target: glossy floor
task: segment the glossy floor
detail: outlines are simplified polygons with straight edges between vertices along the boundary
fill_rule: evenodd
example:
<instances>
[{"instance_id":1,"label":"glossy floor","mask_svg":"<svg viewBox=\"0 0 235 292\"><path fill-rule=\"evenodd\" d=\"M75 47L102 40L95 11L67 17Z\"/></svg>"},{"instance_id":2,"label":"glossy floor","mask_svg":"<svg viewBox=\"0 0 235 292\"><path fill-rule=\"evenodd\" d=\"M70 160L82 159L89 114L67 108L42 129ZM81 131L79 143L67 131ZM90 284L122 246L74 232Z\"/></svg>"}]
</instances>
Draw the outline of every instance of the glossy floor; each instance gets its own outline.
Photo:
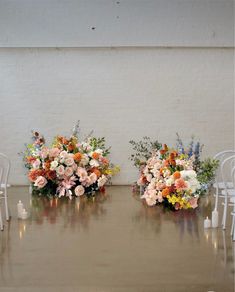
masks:
<instances>
[{"instance_id":1,"label":"glossy floor","mask_svg":"<svg viewBox=\"0 0 235 292\"><path fill-rule=\"evenodd\" d=\"M167 213L159 207L148 208L137 197L132 195L130 187L109 187L105 195L99 195L95 201L86 202L85 200L48 200L40 198L30 198L27 187L10 188L9 200L12 218L0 235L0 291L39 292L43 291L116 292L144 292L167 291L171 292L216 291L230 292L234 291L234 269L235 265L234 254L235 247L229 235L229 228L225 233L221 229L204 231L203 224L203 218L211 213L211 196L201 200L199 209L195 211ZM23 221L17 219L16 204L20 198L31 212L30 219Z\"/></svg>"}]
</instances>

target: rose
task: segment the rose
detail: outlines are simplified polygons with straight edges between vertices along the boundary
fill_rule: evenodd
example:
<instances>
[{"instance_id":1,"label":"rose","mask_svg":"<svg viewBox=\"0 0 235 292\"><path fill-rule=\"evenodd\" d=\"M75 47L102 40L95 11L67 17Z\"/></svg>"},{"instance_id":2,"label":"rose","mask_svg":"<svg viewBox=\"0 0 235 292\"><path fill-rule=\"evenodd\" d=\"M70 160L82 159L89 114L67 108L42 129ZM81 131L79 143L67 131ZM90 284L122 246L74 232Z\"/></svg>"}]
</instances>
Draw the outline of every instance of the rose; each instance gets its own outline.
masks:
<instances>
[{"instance_id":1,"label":"rose","mask_svg":"<svg viewBox=\"0 0 235 292\"><path fill-rule=\"evenodd\" d=\"M48 156L49 152L49 149L47 147L43 147L40 152L40 157L44 159Z\"/></svg>"},{"instance_id":2,"label":"rose","mask_svg":"<svg viewBox=\"0 0 235 292\"><path fill-rule=\"evenodd\" d=\"M83 186L82 185L78 185L75 189L74 192L75 190L75 195L78 196L82 196L84 194L85 190Z\"/></svg>"},{"instance_id":3,"label":"rose","mask_svg":"<svg viewBox=\"0 0 235 292\"><path fill-rule=\"evenodd\" d=\"M56 171L59 176L60 176L64 175L65 169L63 165L59 165L61 166L57 167Z\"/></svg>"},{"instance_id":4,"label":"rose","mask_svg":"<svg viewBox=\"0 0 235 292\"><path fill-rule=\"evenodd\" d=\"M74 163L74 159L70 156L66 158L65 159L65 164L68 166L72 166Z\"/></svg>"},{"instance_id":5,"label":"rose","mask_svg":"<svg viewBox=\"0 0 235 292\"><path fill-rule=\"evenodd\" d=\"M45 177L41 176L39 176L36 180L34 184L34 186L38 187L39 188L43 188L47 183L47 179Z\"/></svg>"},{"instance_id":6,"label":"rose","mask_svg":"<svg viewBox=\"0 0 235 292\"><path fill-rule=\"evenodd\" d=\"M89 164L90 164L91 167L98 167L99 165L98 161L94 159L92 159Z\"/></svg>"},{"instance_id":7,"label":"rose","mask_svg":"<svg viewBox=\"0 0 235 292\"><path fill-rule=\"evenodd\" d=\"M91 173L89 177L91 181L91 184L95 183L97 180L97 175L95 173L92 173L92 175Z\"/></svg>"},{"instance_id":8,"label":"rose","mask_svg":"<svg viewBox=\"0 0 235 292\"><path fill-rule=\"evenodd\" d=\"M50 165L50 170L55 170L58 165L58 162L56 161L52 161Z\"/></svg>"},{"instance_id":9,"label":"rose","mask_svg":"<svg viewBox=\"0 0 235 292\"><path fill-rule=\"evenodd\" d=\"M87 154L83 154L82 158L80 162L80 165L85 166L88 164L89 160L89 158Z\"/></svg>"},{"instance_id":10,"label":"rose","mask_svg":"<svg viewBox=\"0 0 235 292\"><path fill-rule=\"evenodd\" d=\"M35 169L38 169L41 163L39 159L37 159L32 163L32 167Z\"/></svg>"},{"instance_id":11,"label":"rose","mask_svg":"<svg viewBox=\"0 0 235 292\"><path fill-rule=\"evenodd\" d=\"M102 175L98 180L98 187L100 187L104 186L107 181L107 179L105 175Z\"/></svg>"},{"instance_id":12,"label":"rose","mask_svg":"<svg viewBox=\"0 0 235 292\"><path fill-rule=\"evenodd\" d=\"M60 149L56 148L51 148L49 151L49 156L52 158L57 157L59 155L60 151Z\"/></svg>"},{"instance_id":13,"label":"rose","mask_svg":"<svg viewBox=\"0 0 235 292\"><path fill-rule=\"evenodd\" d=\"M64 174L69 177L70 176L74 175L73 174L73 168L71 167L66 167Z\"/></svg>"}]
</instances>

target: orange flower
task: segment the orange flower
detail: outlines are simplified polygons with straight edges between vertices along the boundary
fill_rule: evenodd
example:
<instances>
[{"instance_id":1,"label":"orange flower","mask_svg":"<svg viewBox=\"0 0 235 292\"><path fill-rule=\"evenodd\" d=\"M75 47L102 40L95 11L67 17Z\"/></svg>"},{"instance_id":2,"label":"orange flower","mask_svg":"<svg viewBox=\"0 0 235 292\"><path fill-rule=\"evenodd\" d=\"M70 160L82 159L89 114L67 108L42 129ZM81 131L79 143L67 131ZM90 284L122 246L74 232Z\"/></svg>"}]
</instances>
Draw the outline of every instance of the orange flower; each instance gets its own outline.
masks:
<instances>
[{"instance_id":1,"label":"orange flower","mask_svg":"<svg viewBox=\"0 0 235 292\"><path fill-rule=\"evenodd\" d=\"M32 163L37 159L34 157L30 156L26 158L28 163Z\"/></svg>"},{"instance_id":2,"label":"orange flower","mask_svg":"<svg viewBox=\"0 0 235 292\"><path fill-rule=\"evenodd\" d=\"M160 154L163 155L166 153L166 150L162 150L164 149L160 150Z\"/></svg>"},{"instance_id":3,"label":"orange flower","mask_svg":"<svg viewBox=\"0 0 235 292\"><path fill-rule=\"evenodd\" d=\"M100 170L96 168L92 168L91 171L91 172L96 174L96 175L98 179L101 175L101 174Z\"/></svg>"},{"instance_id":4,"label":"orange flower","mask_svg":"<svg viewBox=\"0 0 235 292\"><path fill-rule=\"evenodd\" d=\"M44 166L45 170L50 170L51 162L52 161L48 160L44 163Z\"/></svg>"},{"instance_id":5,"label":"orange flower","mask_svg":"<svg viewBox=\"0 0 235 292\"><path fill-rule=\"evenodd\" d=\"M51 170L50 170L46 172L46 177L50 180L52 180L56 178L56 172Z\"/></svg>"},{"instance_id":6,"label":"orange flower","mask_svg":"<svg viewBox=\"0 0 235 292\"><path fill-rule=\"evenodd\" d=\"M169 162L172 166L176 166L176 161L173 159L172 158Z\"/></svg>"},{"instance_id":7,"label":"orange flower","mask_svg":"<svg viewBox=\"0 0 235 292\"><path fill-rule=\"evenodd\" d=\"M163 197L167 197L170 193L169 189L167 188L166 188L162 190L162 195Z\"/></svg>"},{"instance_id":8,"label":"orange flower","mask_svg":"<svg viewBox=\"0 0 235 292\"><path fill-rule=\"evenodd\" d=\"M180 178L181 176L180 172L178 171L176 171L173 175L173 176L175 180Z\"/></svg>"},{"instance_id":9,"label":"orange flower","mask_svg":"<svg viewBox=\"0 0 235 292\"><path fill-rule=\"evenodd\" d=\"M75 154L74 155L74 159L77 163L78 162L82 159L82 154L78 152Z\"/></svg>"},{"instance_id":10,"label":"orange flower","mask_svg":"<svg viewBox=\"0 0 235 292\"><path fill-rule=\"evenodd\" d=\"M92 155L92 158L98 160L100 156L100 154L96 152L95 151Z\"/></svg>"},{"instance_id":11,"label":"orange flower","mask_svg":"<svg viewBox=\"0 0 235 292\"><path fill-rule=\"evenodd\" d=\"M69 141L64 137L62 138L62 142L64 145L68 145Z\"/></svg>"},{"instance_id":12,"label":"orange flower","mask_svg":"<svg viewBox=\"0 0 235 292\"><path fill-rule=\"evenodd\" d=\"M73 151L75 147L74 144L70 143L69 143L67 147L68 151Z\"/></svg>"},{"instance_id":13,"label":"orange flower","mask_svg":"<svg viewBox=\"0 0 235 292\"><path fill-rule=\"evenodd\" d=\"M163 146L163 149L166 151L168 151L168 147L165 143Z\"/></svg>"},{"instance_id":14,"label":"orange flower","mask_svg":"<svg viewBox=\"0 0 235 292\"><path fill-rule=\"evenodd\" d=\"M39 175L40 176L44 176L45 172L43 170L37 169L33 169L35 170L32 170L28 173L28 177L31 182L37 181L36 180Z\"/></svg>"}]
</instances>

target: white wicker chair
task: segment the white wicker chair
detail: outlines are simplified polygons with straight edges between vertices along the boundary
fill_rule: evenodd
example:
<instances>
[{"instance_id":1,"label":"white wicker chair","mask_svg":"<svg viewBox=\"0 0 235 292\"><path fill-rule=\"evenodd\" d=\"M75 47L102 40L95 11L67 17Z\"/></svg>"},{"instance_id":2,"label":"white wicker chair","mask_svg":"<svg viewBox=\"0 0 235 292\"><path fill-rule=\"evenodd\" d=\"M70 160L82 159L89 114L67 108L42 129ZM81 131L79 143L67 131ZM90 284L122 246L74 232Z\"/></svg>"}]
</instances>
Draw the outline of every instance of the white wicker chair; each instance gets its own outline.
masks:
<instances>
[{"instance_id":1,"label":"white wicker chair","mask_svg":"<svg viewBox=\"0 0 235 292\"><path fill-rule=\"evenodd\" d=\"M0 187L0 199L4 201L5 209L6 220L8 221L10 219L8 205L7 189L9 185L8 184L8 180L10 168L10 161L8 157L4 154L2 153L0 153L0 164L2 175L1 174Z\"/></svg>"}]
</instances>

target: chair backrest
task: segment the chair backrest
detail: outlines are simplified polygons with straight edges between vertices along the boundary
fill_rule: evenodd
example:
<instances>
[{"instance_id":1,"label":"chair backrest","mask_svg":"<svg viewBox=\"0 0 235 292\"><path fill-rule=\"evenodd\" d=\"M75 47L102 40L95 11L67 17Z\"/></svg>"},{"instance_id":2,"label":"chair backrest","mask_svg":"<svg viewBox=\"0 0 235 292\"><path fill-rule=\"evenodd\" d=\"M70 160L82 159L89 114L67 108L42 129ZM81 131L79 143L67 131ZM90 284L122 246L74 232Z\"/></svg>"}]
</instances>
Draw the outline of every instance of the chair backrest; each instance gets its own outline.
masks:
<instances>
[{"instance_id":1,"label":"chair backrest","mask_svg":"<svg viewBox=\"0 0 235 292\"><path fill-rule=\"evenodd\" d=\"M223 181L222 174L222 165L224 161L225 160L230 157L234 155L235 155L235 150L225 150L223 151L222 151L218 153L214 156L214 160L215 159L219 160L219 166L216 172L215 179L215 183L217 187L219 187L218 184L221 180L222 179ZM224 178L225 180L225 177Z\"/></svg>"},{"instance_id":2,"label":"chair backrest","mask_svg":"<svg viewBox=\"0 0 235 292\"><path fill-rule=\"evenodd\" d=\"M234 164L235 160L235 154L228 157L223 161L221 165L221 170L222 178L226 191L229 187L228 186L228 182L232 182L233 184L233 188L235 187L234 182L234 178L235 168Z\"/></svg>"},{"instance_id":3,"label":"chair backrest","mask_svg":"<svg viewBox=\"0 0 235 292\"><path fill-rule=\"evenodd\" d=\"M5 155L6 154L0 153L0 186L4 187L5 189L7 186L8 178L9 176L10 166L10 162L9 158Z\"/></svg>"}]
</instances>

